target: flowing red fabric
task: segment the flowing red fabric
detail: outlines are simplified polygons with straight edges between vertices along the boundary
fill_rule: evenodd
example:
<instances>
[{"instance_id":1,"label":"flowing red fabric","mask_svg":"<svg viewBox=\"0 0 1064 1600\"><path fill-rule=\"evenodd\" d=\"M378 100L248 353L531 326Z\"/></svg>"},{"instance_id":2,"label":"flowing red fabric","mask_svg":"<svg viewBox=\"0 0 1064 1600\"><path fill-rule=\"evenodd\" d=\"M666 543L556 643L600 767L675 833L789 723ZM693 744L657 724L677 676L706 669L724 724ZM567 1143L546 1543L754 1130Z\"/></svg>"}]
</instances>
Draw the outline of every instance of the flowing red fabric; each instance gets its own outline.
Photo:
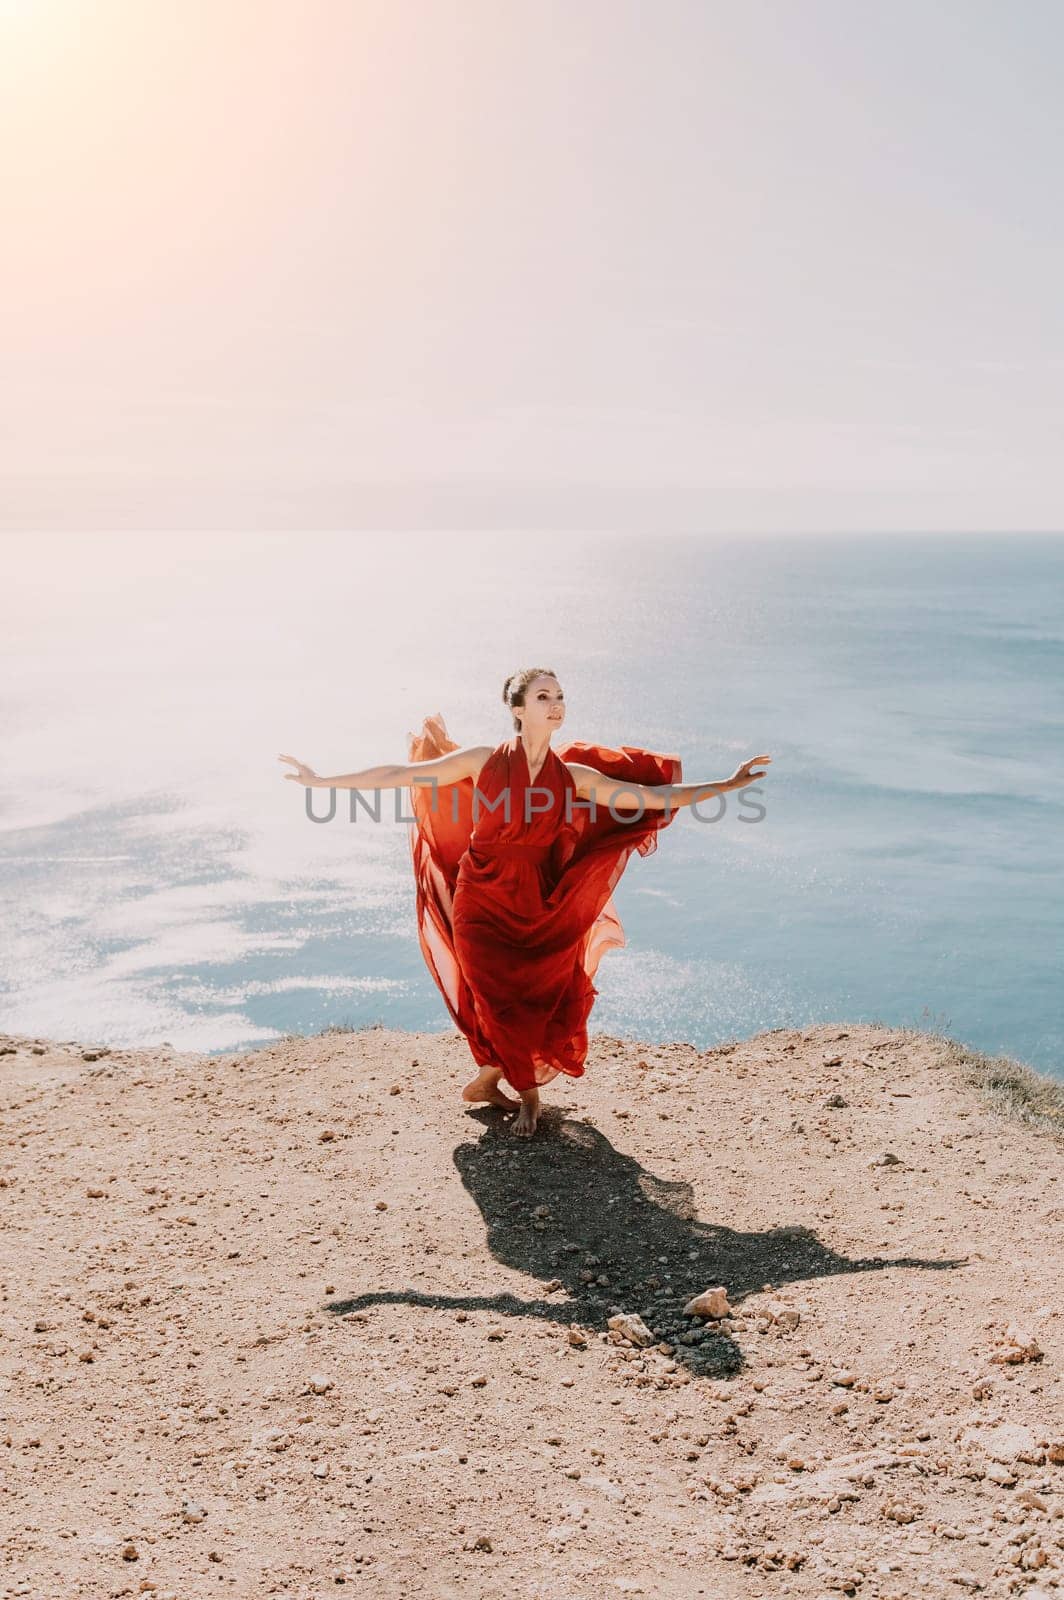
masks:
<instances>
[{"instance_id":1,"label":"flowing red fabric","mask_svg":"<svg viewBox=\"0 0 1064 1600\"><path fill-rule=\"evenodd\" d=\"M599 801L594 821L565 762L586 764L623 784L661 785L682 783L681 758L625 745L618 749L579 741L551 748L533 786L519 736L494 748L476 782L410 786L413 821L410 832L419 940L425 961L478 1066L497 1066L516 1091L547 1083L560 1073L582 1077L588 1045L587 1021L598 991L592 981L604 952L627 942L611 895L632 854L648 855L656 848L658 832L674 819L677 811L639 810L639 799L618 793L610 806ZM425 717L420 734L408 733L408 762L427 761L461 747L449 737L441 714Z\"/></svg>"}]
</instances>

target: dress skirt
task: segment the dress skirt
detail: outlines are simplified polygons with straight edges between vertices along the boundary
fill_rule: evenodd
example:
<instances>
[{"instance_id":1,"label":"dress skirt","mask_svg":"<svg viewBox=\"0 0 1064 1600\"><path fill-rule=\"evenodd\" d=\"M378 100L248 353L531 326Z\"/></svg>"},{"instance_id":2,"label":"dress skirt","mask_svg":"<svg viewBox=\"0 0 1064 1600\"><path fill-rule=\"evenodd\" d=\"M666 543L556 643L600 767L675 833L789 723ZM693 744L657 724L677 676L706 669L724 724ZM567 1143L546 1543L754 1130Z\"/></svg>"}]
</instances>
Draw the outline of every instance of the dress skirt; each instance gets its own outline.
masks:
<instances>
[{"instance_id":1,"label":"dress skirt","mask_svg":"<svg viewBox=\"0 0 1064 1600\"><path fill-rule=\"evenodd\" d=\"M410 842L415 883L418 936L423 956L454 1022L465 1037L476 1065L497 1067L516 1092L548 1083L560 1073L582 1077L588 1046L587 1022L597 993L593 980L604 952L627 942L611 895L633 852L648 856L657 846L657 833L673 821L678 809L640 811L639 797L623 795L623 784L674 785L683 782L681 759L631 746L615 748L578 741L551 748L534 785L518 735L494 748L477 781L412 785ZM458 748L439 714L425 718L420 734L408 734L408 762L428 761ZM580 799L566 761L590 766L618 781L612 808Z\"/></svg>"}]
</instances>

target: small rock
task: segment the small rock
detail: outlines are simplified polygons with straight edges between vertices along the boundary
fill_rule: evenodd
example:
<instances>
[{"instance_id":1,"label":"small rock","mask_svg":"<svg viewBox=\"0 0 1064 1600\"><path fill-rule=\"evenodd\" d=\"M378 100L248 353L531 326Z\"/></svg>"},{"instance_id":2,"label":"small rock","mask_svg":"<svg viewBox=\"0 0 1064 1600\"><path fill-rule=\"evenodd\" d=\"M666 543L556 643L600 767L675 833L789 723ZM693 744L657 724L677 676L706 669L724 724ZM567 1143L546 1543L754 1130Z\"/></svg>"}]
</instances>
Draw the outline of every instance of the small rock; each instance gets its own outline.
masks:
<instances>
[{"instance_id":1,"label":"small rock","mask_svg":"<svg viewBox=\"0 0 1064 1600\"><path fill-rule=\"evenodd\" d=\"M687 1316L698 1316L714 1319L726 1317L734 1314L734 1308L729 1304L726 1287L718 1286L705 1290L687 1302L683 1309L683 1314Z\"/></svg>"},{"instance_id":2,"label":"small rock","mask_svg":"<svg viewBox=\"0 0 1064 1600\"><path fill-rule=\"evenodd\" d=\"M990 1358L991 1363L1012 1364L1042 1360L1043 1352L1032 1334L1027 1330L1010 1325L996 1343L1000 1347Z\"/></svg>"},{"instance_id":3,"label":"small rock","mask_svg":"<svg viewBox=\"0 0 1064 1600\"><path fill-rule=\"evenodd\" d=\"M312 1393L321 1395L326 1393L334 1387L332 1380L323 1375L315 1374L310 1377L308 1381L308 1386Z\"/></svg>"},{"instance_id":4,"label":"small rock","mask_svg":"<svg viewBox=\"0 0 1064 1600\"><path fill-rule=\"evenodd\" d=\"M893 1152L887 1151L883 1151L870 1162L871 1166L875 1167L896 1165L901 1163L900 1159Z\"/></svg>"},{"instance_id":5,"label":"small rock","mask_svg":"<svg viewBox=\"0 0 1064 1600\"><path fill-rule=\"evenodd\" d=\"M902 1525L913 1522L919 1514L919 1509L911 1502L896 1498L889 1498L880 1505L880 1512L883 1517Z\"/></svg>"},{"instance_id":6,"label":"small rock","mask_svg":"<svg viewBox=\"0 0 1064 1600\"><path fill-rule=\"evenodd\" d=\"M655 1336L637 1314L622 1312L608 1318L606 1325L631 1343L638 1346L649 1346L655 1342Z\"/></svg>"},{"instance_id":7,"label":"small rock","mask_svg":"<svg viewBox=\"0 0 1064 1600\"><path fill-rule=\"evenodd\" d=\"M797 1309L779 1300L765 1304L755 1312L759 1323L767 1327L776 1326L786 1331L794 1331L800 1323L801 1315Z\"/></svg>"}]
</instances>

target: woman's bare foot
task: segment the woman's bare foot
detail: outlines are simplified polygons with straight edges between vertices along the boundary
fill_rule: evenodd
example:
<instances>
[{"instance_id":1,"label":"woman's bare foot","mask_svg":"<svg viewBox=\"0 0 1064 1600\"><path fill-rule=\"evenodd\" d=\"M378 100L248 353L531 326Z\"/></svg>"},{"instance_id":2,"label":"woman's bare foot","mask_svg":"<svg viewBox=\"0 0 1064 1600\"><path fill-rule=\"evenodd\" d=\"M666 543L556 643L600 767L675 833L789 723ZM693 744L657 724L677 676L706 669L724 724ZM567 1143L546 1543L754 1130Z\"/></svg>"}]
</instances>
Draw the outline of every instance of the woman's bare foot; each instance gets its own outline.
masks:
<instances>
[{"instance_id":1,"label":"woman's bare foot","mask_svg":"<svg viewBox=\"0 0 1064 1600\"><path fill-rule=\"evenodd\" d=\"M501 1091L499 1084L502 1074L499 1068L486 1067L481 1069L477 1077L464 1087L462 1097L464 1101L478 1103L486 1102L507 1110L518 1110L519 1103Z\"/></svg>"},{"instance_id":2,"label":"woman's bare foot","mask_svg":"<svg viewBox=\"0 0 1064 1600\"><path fill-rule=\"evenodd\" d=\"M537 1088L521 1091L521 1106L517 1117L511 1127L511 1133L518 1136L530 1136L535 1133L540 1109L539 1092Z\"/></svg>"}]
</instances>

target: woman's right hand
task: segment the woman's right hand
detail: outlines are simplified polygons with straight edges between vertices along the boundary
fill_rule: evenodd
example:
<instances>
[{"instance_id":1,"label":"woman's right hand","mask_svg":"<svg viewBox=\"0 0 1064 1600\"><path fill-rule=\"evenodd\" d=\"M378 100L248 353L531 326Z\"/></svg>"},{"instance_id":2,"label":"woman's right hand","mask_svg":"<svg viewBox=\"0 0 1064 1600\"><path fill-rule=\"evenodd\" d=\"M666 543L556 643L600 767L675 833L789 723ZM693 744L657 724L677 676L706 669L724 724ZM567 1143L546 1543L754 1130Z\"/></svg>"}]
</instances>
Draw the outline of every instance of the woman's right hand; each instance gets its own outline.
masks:
<instances>
[{"instance_id":1,"label":"woman's right hand","mask_svg":"<svg viewBox=\"0 0 1064 1600\"><path fill-rule=\"evenodd\" d=\"M296 768L296 772L290 772L283 775L286 779L297 782L305 786L312 787L318 782L318 776L313 769L289 755L279 755L278 759L283 762L288 762Z\"/></svg>"}]
</instances>

